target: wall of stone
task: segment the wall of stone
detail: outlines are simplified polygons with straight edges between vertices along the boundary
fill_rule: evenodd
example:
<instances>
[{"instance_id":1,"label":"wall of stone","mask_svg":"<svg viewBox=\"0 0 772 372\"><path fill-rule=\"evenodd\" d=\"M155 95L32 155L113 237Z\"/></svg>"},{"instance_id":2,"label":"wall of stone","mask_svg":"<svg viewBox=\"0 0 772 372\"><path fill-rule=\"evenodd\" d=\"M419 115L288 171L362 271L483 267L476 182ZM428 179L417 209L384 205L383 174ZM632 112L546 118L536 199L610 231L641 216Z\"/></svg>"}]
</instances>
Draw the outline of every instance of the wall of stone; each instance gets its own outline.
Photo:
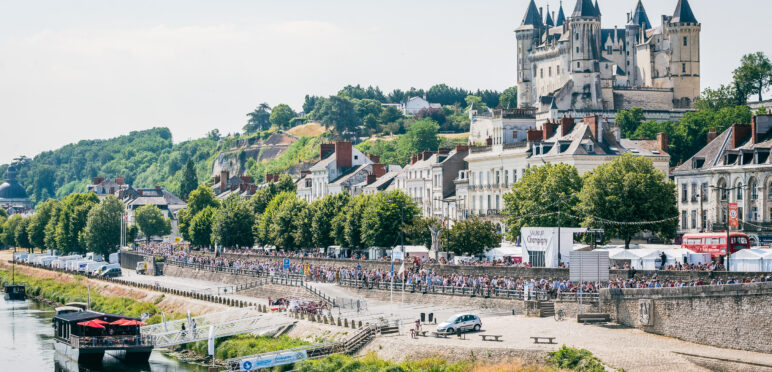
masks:
<instances>
[{"instance_id":1,"label":"wall of stone","mask_svg":"<svg viewBox=\"0 0 772 372\"><path fill-rule=\"evenodd\" d=\"M164 275L213 282L231 285L236 284L242 284L254 281L256 278L243 275L236 275L228 273L177 266L177 265L166 264L163 269Z\"/></svg>"},{"instance_id":2,"label":"wall of stone","mask_svg":"<svg viewBox=\"0 0 772 372\"><path fill-rule=\"evenodd\" d=\"M647 332L673 337L692 342L720 347L769 353L772 352L772 305L772 282L717 286L645 289L602 289L601 294L603 310L611 315L614 320L621 324L639 328Z\"/></svg>"},{"instance_id":3,"label":"wall of stone","mask_svg":"<svg viewBox=\"0 0 772 372\"><path fill-rule=\"evenodd\" d=\"M613 90L614 100L614 107L616 110L633 108L634 107L640 107L646 110L672 110L673 106L673 92L662 90Z\"/></svg>"}]
</instances>

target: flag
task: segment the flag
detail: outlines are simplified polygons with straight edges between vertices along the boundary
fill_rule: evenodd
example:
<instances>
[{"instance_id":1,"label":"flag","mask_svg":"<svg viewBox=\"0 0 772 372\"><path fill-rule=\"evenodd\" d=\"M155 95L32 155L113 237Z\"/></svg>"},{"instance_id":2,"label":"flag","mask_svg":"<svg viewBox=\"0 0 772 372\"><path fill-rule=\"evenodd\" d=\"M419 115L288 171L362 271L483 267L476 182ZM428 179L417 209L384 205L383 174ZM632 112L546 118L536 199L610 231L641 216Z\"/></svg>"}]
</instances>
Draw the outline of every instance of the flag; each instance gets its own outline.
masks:
<instances>
[{"instance_id":1,"label":"flag","mask_svg":"<svg viewBox=\"0 0 772 372\"><path fill-rule=\"evenodd\" d=\"M402 275L400 274L404 273L405 269L404 261L403 261L399 269L398 274L398 275ZM392 266L393 267L393 263ZM392 269L393 272L393 268Z\"/></svg>"},{"instance_id":2,"label":"flag","mask_svg":"<svg viewBox=\"0 0 772 372\"><path fill-rule=\"evenodd\" d=\"M208 340L208 354L212 356L214 356L215 347L214 340L214 329L213 325L210 325Z\"/></svg>"}]
</instances>

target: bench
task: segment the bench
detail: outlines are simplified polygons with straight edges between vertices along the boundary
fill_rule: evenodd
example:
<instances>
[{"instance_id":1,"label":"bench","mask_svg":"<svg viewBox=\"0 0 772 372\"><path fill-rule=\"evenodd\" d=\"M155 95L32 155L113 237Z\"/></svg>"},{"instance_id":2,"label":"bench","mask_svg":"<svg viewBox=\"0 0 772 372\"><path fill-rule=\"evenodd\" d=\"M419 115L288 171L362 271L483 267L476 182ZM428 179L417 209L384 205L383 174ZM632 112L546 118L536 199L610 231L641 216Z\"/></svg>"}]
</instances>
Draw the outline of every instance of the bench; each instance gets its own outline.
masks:
<instances>
[{"instance_id":1,"label":"bench","mask_svg":"<svg viewBox=\"0 0 772 372\"><path fill-rule=\"evenodd\" d=\"M436 338L448 338L449 334L449 333L432 332L432 335Z\"/></svg>"},{"instance_id":2,"label":"bench","mask_svg":"<svg viewBox=\"0 0 772 372\"><path fill-rule=\"evenodd\" d=\"M429 332L425 330L420 330L422 331L417 331L416 334L423 337L426 337L426 334Z\"/></svg>"},{"instance_id":3,"label":"bench","mask_svg":"<svg viewBox=\"0 0 772 372\"><path fill-rule=\"evenodd\" d=\"M534 344L555 344L554 339L557 337L550 337L539 336L535 337L529 337L534 340ZM548 342L544 342L541 340L548 340Z\"/></svg>"},{"instance_id":4,"label":"bench","mask_svg":"<svg viewBox=\"0 0 772 372\"><path fill-rule=\"evenodd\" d=\"M498 341L496 342L502 341L499 339L503 336L501 335L491 335L484 334L480 335L483 341L489 341L489 339L494 339L491 341Z\"/></svg>"},{"instance_id":5,"label":"bench","mask_svg":"<svg viewBox=\"0 0 772 372\"><path fill-rule=\"evenodd\" d=\"M610 315L601 313L589 313L585 314L577 314L577 323L605 323L611 321Z\"/></svg>"}]
</instances>

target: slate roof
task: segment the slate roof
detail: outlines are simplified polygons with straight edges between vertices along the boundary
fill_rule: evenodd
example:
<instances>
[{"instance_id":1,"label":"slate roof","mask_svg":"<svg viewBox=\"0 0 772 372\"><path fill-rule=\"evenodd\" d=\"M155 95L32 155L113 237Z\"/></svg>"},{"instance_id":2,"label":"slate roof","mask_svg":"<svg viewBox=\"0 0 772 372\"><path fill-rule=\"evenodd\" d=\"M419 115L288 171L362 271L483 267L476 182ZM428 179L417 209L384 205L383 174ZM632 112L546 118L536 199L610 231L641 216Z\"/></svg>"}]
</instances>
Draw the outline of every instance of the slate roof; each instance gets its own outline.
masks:
<instances>
[{"instance_id":1,"label":"slate roof","mask_svg":"<svg viewBox=\"0 0 772 372\"><path fill-rule=\"evenodd\" d=\"M531 25L537 27L543 26L542 19L536 6L534 0L531 0L527 9L523 20L521 25Z\"/></svg>"},{"instance_id":2,"label":"slate roof","mask_svg":"<svg viewBox=\"0 0 772 372\"><path fill-rule=\"evenodd\" d=\"M591 0L577 0L576 6L573 12L572 17L599 17L600 15L597 8L593 4Z\"/></svg>"},{"instance_id":3,"label":"slate roof","mask_svg":"<svg viewBox=\"0 0 772 372\"><path fill-rule=\"evenodd\" d=\"M16 180L7 180L6 182L0 185L0 199L26 199L27 197L26 191L24 189Z\"/></svg>"},{"instance_id":4,"label":"slate roof","mask_svg":"<svg viewBox=\"0 0 772 372\"><path fill-rule=\"evenodd\" d=\"M355 168L351 171L340 177L334 181L329 184L334 185L339 185L347 181L358 174L359 174L364 171L367 171L367 167L371 167L371 164L364 164Z\"/></svg>"},{"instance_id":5,"label":"slate roof","mask_svg":"<svg viewBox=\"0 0 772 372\"><path fill-rule=\"evenodd\" d=\"M698 170L707 170L722 164L721 158L728 141L731 138L733 127L729 127L699 151L691 158L676 168L673 172L674 174L678 172L686 172ZM696 163L694 160L696 158L704 159L704 162L700 168L695 167Z\"/></svg>"},{"instance_id":6,"label":"slate roof","mask_svg":"<svg viewBox=\"0 0 772 372\"><path fill-rule=\"evenodd\" d=\"M636 24L640 26L645 30L652 27L647 14L644 8L641 0L639 0L631 20L631 24Z\"/></svg>"},{"instance_id":7,"label":"slate roof","mask_svg":"<svg viewBox=\"0 0 772 372\"><path fill-rule=\"evenodd\" d=\"M698 23L695 17L689 4L688 0L679 0L675 12L671 21L673 23Z\"/></svg>"},{"instance_id":8,"label":"slate roof","mask_svg":"<svg viewBox=\"0 0 772 372\"><path fill-rule=\"evenodd\" d=\"M551 15L548 10L547 12L545 24L546 25L550 27L554 27L555 25Z\"/></svg>"},{"instance_id":9,"label":"slate roof","mask_svg":"<svg viewBox=\"0 0 772 372\"><path fill-rule=\"evenodd\" d=\"M616 43L618 40L622 40L623 46L625 41L626 29L601 29L601 45L604 46L609 38L613 36ZM615 34L616 31L616 36Z\"/></svg>"},{"instance_id":10,"label":"slate roof","mask_svg":"<svg viewBox=\"0 0 772 372\"><path fill-rule=\"evenodd\" d=\"M556 26L562 26L565 22L565 16L562 5L562 0L561 3L556 21Z\"/></svg>"}]
</instances>

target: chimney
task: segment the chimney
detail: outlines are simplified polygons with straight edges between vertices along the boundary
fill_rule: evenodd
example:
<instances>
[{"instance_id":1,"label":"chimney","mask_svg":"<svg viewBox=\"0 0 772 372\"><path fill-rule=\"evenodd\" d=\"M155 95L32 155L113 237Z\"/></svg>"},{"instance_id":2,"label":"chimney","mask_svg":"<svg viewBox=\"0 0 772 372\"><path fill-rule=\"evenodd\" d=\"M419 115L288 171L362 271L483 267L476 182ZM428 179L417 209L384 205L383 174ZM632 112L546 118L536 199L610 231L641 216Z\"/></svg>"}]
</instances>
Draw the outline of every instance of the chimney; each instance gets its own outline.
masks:
<instances>
[{"instance_id":1,"label":"chimney","mask_svg":"<svg viewBox=\"0 0 772 372\"><path fill-rule=\"evenodd\" d=\"M434 154L430 151L427 150L423 152L423 156L422 159L425 160L427 160Z\"/></svg>"},{"instance_id":2,"label":"chimney","mask_svg":"<svg viewBox=\"0 0 772 372\"><path fill-rule=\"evenodd\" d=\"M417 155L415 154L413 154L410 159L410 163L411 165L415 164L415 163L417 160Z\"/></svg>"},{"instance_id":3,"label":"chimney","mask_svg":"<svg viewBox=\"0 0 772 372\"><path fill-rule=\"evenodd\" d=\"M451 149L449 148L439 148L438 150L438 154L447 155L449 153Z\"/></svg>"},{"instance_id":4,"label":"chimney","mask_svg":"<svg viewBox=\"0 0 772 372\"><path fill-rule=\"evenodd\" d=\"M215 184L219 184L220 182L220 176L218 175L214 177L214 182Z\"/></svg>"},{"instance_id":5,"label":"chimney","mask_svg":"<svg viewBox=\"0 0 772 372\"><path fill-rule=\"evenodd\" d=\"M527 141L531 142L534 141L538 141L542 139L543 137L542 130L534 129L528 129L527 132Z\"/></svg>"},{"instance_id":6,"label":"chimney","mask_svg":"<svg viewBox=\"0 0 772 372\"><path fill-rule=\"evenodd\" d=\"M226 190L228 181L229 179L229 172L225 170L222 170L220 176L220 192L222 192Z\"/></svg>"},{"instance_id":7,"label":"chimney","mask_svg":"<svg viewBox=\"0 0 772 372\"><path fill-rule=\"evenodd\" d=\"M564 117L560 120L561 132L561 136L565 136L566 135L573 129L574 125L574 118L572 117Z\"/></svg>"},{"instance_id":8,"label":"chimney","mask_svg":"<svg viewBox=\"0 0 772 372\"><path fill-rule=\"evenodd\" d=\"M143 196L143 191L140 189L138 189L137 192L139 196Z\"/></svg>"},{"instance_id":9,"label":"chimney","mask_svg":"<svg viewBox=\"0 0 772 372\"><path fill-rule=\"evenodd\" d=\"M658 149L659 149L661 153L665 153L665 154L669 153L669 141L668 134L664 132L661 132L657 134L657 139Z\"/></svg>"},{"instance_id":10,"label":"chimney","mask_svg":"<svg viewBox=\"0 0 772 372\"><path fill-rule=\"evenodd\" d=\"M230 191L235 191L237 187L238 186L234 184L232 185L231 185L230 189L232 190Z\"/></svg>"},{"instance_id":11,"label":"chimney","mask_svg":"<svg viewBox=\"0 0 772 372\"><path fill-rule=\"evenodd\" d=\"M707 142L708 144L712 142L717 136L717 130L715 129L709 129L708 133L707 134Z\"/></svg>"},{"instance_id":12,"label":"chimney","mask_svg":"<svg viewBox=\"0 0 772 372\"><path fill-rule=\"evenodd\" d=\"M596 115L586 115L584 118L584 122L588 125L590 130L595 138L598 139L600 138L600 126L599 117Z\"/></svg>"},{"instance_id":13,"label":"chimney","mask_svg":"<svg viewBox=\"0 0 772 372\"><path fill-rule=\"evenodd\" d=\"M124 184L125 180L124 177L116 177L115 180L116 184L120 185L119 186Z\"/></svg>"},{"instance_id":14,"label":"chimney","mask_svg":"<svg viewBox=\"0 0 772 372\"><path fill-rule=\"evenodd\" d=\"M320 145L320 159L324 159L331 154L335 152L335 144L329 143L324 143Z\"/></svg>"},{"instance_id":15,"label":"chimney","mask_svg":"<svg viewBox=\"0 0 772 372\"><path fill-rule=\"evenodd\" d=\"M751 137L751 125L745 124L735 124L731 127L733 128L732 135L732 150L738 147L747 140Z\"/></svg>"},{"instance_id":16,"label":"chimney","mask_svg":"<svg viewBox=\"0 0 772 372\"><path fill-rule=\"evenodd\" d=\"M335 143L335 151L336 157L337 167L344 168L348 168L352 167L352 160L353 156L352 151L352 143L345 141L340 141Z\"/></svg>"},{"instance_id":17,"label":"chimney","mask_svg":"<svg viewBox=\"0 0 772 372\"><path fill-rule=\"evenodd\" d=\"M243 183L239 184L239 190L242 192L246 190L247 189L247 185L246 183Z\"/></svg>"},{"instance_id":18,"label":"chimney","mask_svg":"<svg viewBox=\"0 0 772 372\"><path fill-rule=\"evenodd\" d=\"M756 144L758 139L757 134L757 128L758 130L757 123L757 118L756 116L752 116L751 123L751 132L752 144Z\"/></svg>"},{"instance_id":19,"label":"chimney","mask_svg":"<svg viewBox=\"0 0 772 372\"><path fill-rule=\"evenodd\" d=\"M252 182L252 180L250 176L240 176L239 178L243 181L241 182L248 184Z\"/></svg>"},{"instance_id":20,"label":"chimney","mask_svg":"<svg viewBox=\"0 0 772 372\"><path fill-rule=\"evenodd\" d=\"M376 164L379 164L380 162L380 157L376 155L369 154L368 156L371 161Z\"/></svg>"},{"instance_id":21,"label":"chimney","mask_svg":"<svg viewBox=\"0 0 772 372\"><path fill-rule=\"evenodd\" d=\"M366 184L371 184L376 181L377 178L375 174L368 174L366 177Z\"/></svg>"},{"instance_id":22,"label":"chimney","mask_svg":"<svg viewBox=\"0 0 772 372\"><path fill-rule=\"evenodd\" d=\"M155 187L156 190L161 190L161 186L157 185Z\"/></svg>"},{"instance_id":23,"label":"chimney","mask_svg":"<svg viewBox=\"0 0 772 372\"><path fill-rule=\"evenodd\" d=\"M254 184L250 184L249 187L249 193L251 194L255 194L256 192L256 185Z\"/></svg>"},{"instance_id":24,"label":"chimney","mask_svg":"<svg viewBox=\"0 0 772 372\"><path fill-rule=\"evenodd\" d=\"M457 145L455 148L456 152L462 152L467 151L469 150L469 146L463 145Z\"/></svg>"},{"instance_id":25,"label":"chimney","mask_svg":"<svg viewBox=\"0 0 772 372\"><path fill-rule=\"evenodd\" d=\"M93 180L93 184L97 185L102 183L103 179L102 177L94 177Z\"/></svg>"},{"instance_id":26,"label":"chimney","mask_svg":"<svg viewBox=\"0 0 772 372\"><path fill-rule=\"evenodd\" d=\"M382 164L373 164L372 167L373 171L372 172L375 176L376 177L380 177L386 174L386 165Z\"/></svg>"},{"instance_id":27,"label":"chimney","mask_svg":"<svg viewBox=\"0 0 772 372\"><path fill-rule=\"evenodd\" d=\"M299 173L302 175L310 175L311 173L311 171L309 170L304 170Z\"/></svg>"},{"instance_id":28,"label":"chimney","mask_svg":"<svg viewBox=\"0 0 772 372\"><path fill-rule=\"evenodd\" d=\"M548 121L543 124L542 128L543 128L542 132L543 136L543 140L546 140L553 135L555 130L558 125L549 121Z\"/></svg>"},{"instance_id":29,"label":"chimney","mask_svg":"<svg viewBox=\"0 0 772 372\"><path fill-rule=\"evenodd\" d=\"M271 174L267 173L265 176L267 184L268 183L270 183L274 181L273 178L273 174Z\"/></svg>"},{"instance_id":30,"label":"chimney","mask_svg":"<svg viewBox=\"0 0 772 372\"><path fill-rule=\"evenodd\" d=\"M109 194L113 194L115 193L115 189L114 187L110 187L110 191Z\"/></svg>"}]
</instances>

